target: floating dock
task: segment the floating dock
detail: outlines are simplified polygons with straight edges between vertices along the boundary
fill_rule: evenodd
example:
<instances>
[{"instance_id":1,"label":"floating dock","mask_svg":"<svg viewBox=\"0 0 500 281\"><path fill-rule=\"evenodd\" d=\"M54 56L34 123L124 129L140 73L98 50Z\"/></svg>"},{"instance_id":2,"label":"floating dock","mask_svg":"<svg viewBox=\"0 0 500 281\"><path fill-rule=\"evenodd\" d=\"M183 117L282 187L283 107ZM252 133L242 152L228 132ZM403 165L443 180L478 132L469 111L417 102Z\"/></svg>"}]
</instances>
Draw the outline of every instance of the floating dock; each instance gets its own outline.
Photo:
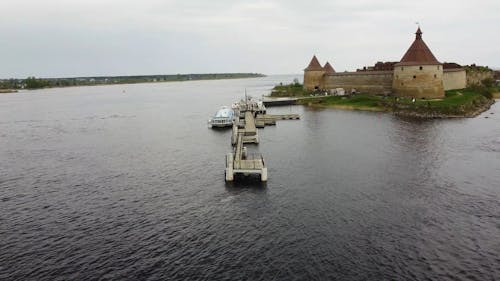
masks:
<instances>
[{"instance_id":1,"label":"floating dock","mask_svg":"<svg viewBox=\"0 0 500 281\"><path fill-rule=\"evenodd\" d=\"M238 120L238 124L233 124L233 128L231 141L232 145L236 145L237 143L238 134L242 134L242 143L254 143L258 144L259 142L258 132L255 119L252 111L247 111L242 113L245 118Z\"/></svg>"},{"instance_id":2,"label":"floating dock","mask_svg":"<svg viewBox=\"0 0 500 281\"><path fill-rule=\"evenodd\" d=\"M276 121L279 120L299 120L300 118L301 117L297 114L290 114L278 115L262 114L258 114L256 118L255 119L255 123L257 128L263 128L266 126L272 125L276 125Z\"/></svg>"},{"instance_id":3,"label":"floating dock","mask_svg":"<svg viewBox=\"0 0 500 281\"><path fill-rule=\"evenodd\" d=\"M253 174L259 174L262 182L267 182L267 168L265 165L262 155L252 154L254 155L248 155L245 147L243 147L243 132L239 132L238 135L235 148L233 153L227 153L226 160L225 181L233 181L236 174L242 174L246 175Z\"/></svg>"},{"instance_id":4,"label":"floating dock","mask_svg":"<svg viewBox=\"0 0 500 281\"><path fill-rule=\"evenodd\" d=\"M266 114L266 108L261 104L247 99L243 102L240 102L238 115L234 122L232 130L231 143L233 146L233 152L227 154L226 159L225 180L228 182L234 181L235 175L240 174L248 175L255 174L259 174L262 182L266 182L268 177L267 167L261 154L253 154L249 155L244 144L252 143L259 144L258 128L262 128L268 125L275 125L277 120L296 120L300 119L299 114L272 115Z\"/></svg>"},{"instance_id":5,"label":"floating dock","mask_svg":"<svg viewBox=\"0 0 500 281\"><path fill-rule=\"evenodd\" d=\"M299 98L291 98L287 97L279 98L270 98L268 97L263 99L263 103L266 107L277 106L295 105L297 103L298 99Z\"/></svg>"}]
</instances>

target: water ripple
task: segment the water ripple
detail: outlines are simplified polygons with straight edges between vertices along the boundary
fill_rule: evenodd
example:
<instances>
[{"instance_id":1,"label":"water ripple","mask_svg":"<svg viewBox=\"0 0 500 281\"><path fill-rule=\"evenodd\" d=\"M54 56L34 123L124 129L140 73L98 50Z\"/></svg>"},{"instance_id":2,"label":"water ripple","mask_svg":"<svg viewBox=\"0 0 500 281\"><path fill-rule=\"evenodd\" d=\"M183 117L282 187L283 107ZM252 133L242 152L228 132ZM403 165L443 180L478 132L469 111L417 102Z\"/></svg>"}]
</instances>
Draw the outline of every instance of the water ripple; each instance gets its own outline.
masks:
<instances>
[{"instance_id":1,"label":"water ripple","mask_svg":"<svg viewBox=\"0 0 500 281\"><path fill-rule=\"evenodd\" d=\"M116 94L115 87L77 88L66 89L70 97L44 90L34 95L5 95L1 99L13 99L17 106L12 108L0 102L1 135L0 190L0 280L472 280L497 280L500 275L500 187L497 125L493 119L437 120L425 122L401 119L384 114L286 107L273 109L273 113L301 113L301 121L284 121L261 131L262 141L258 148L263 153L269 166L270 180L266 185L256 184L247 178L235 184L225 184L223 180L224 156L231 148L229 143L230 131L208 131L204 122L220 104L230 104L243 88L260 93L279 81L271 76L263 79L123 86L130 95ZM498 113L500 107L496 103L491 110ZM211 86L210 96L203 90Z\"/></svg>"}]
</instances>

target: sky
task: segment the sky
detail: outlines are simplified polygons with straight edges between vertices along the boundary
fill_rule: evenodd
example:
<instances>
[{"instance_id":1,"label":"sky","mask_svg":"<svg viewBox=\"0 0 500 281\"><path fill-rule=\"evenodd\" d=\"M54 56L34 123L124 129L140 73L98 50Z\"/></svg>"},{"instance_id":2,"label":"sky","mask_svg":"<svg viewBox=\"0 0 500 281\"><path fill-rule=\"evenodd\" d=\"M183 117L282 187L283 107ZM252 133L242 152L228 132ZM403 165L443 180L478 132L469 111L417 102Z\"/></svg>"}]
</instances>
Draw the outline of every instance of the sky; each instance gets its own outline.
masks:
<instances>
[{"instance_id":1,"label":"sky","mask_svg":"<svg viewBox=\"0 0 500 281\"><path fill-rule=\"evenodd\" d=\"M364 0L312 0L306 1L262 0L144 0L138 1L110 0L0 0L0 78L57 77L238 72L255 72L267 74L301 74L314 53L323 65L328 60L337 71L350 71L382 61L399 61L414 39L418 21L423 32L423 38L440 62L452 62L500 67L500 0L452 1L421 0L417 1L391 0L372 1Z\"/></svg>"}]
</instances>

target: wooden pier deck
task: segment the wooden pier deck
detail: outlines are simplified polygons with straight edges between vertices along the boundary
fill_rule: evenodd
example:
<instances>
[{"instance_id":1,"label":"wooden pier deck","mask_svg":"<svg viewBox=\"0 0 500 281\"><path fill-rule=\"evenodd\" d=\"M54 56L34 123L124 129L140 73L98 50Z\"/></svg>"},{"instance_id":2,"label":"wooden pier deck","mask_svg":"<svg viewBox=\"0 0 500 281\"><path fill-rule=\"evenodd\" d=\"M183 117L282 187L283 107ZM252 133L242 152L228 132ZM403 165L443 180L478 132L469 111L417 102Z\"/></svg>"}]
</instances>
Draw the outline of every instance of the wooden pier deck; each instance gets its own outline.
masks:
<instances>
[{"instance_id":1,"label":"wooden pier deck","mask_svg":"<svg viewBox=\"0 0 500 281\"><path fill-rule=\"evenodd\" d=\"M268 125L275 125L277 120L296 120L300 119L299 114L270 115L266 113L265 107L259 106L249 101L245 103L240 103L240 109L238 116L233 125L231 143L234 147L233 152L226 155L225 181L233 181L236 174L259 174L262 182L266 182L268 177L267 170L263 157L259 154L255 154L249 155L244 144L249 143L259 144L258 128L262 128Z\"/></svg>"},{"instance_id":2,"label":"wooden pier deck","mask_svg":"<svg viewBox=\"0 0 500 281\"><path fill-rule=\"evenodd\" d=\"M255 123L257 128L263 128L266 126L272 125L276 125L276 121L279 120L297 120L301 117L297 114L286 114L280 115L262 114L258 114L256 118L255 119Z\"/></svg>"},{"instance_id":3,"label":"wooden pier deck","mask_svg":"<svg viewBox=\"0 0 500 281\"><path fill-rule=\"evenodd\" d=\"M281 97L283 98L273 98L267 97L263 99L263 104L267 107L278 106L295 105L299 99L297 98Z\"/></svg>"},{"instance_id":4,"label":"wooden pier deck","mask_svg":"<svg viewBox=\"0 0 500 281\"><path fill-rule=\"evenodd\" d=\"M252 136L257 134L257 129L255 125L255 119L252 111L247 111L246 110L245 115L244 136Z\"/></svg>"},{"instance_id":5,"label":"wooden pier deck","mask_svg":"<svg viewBox=\"0 0 500 281\"><path fill-rule=\"evenodd\" d=\"M265 167L264 160L261 155L255 155L249 156L246 151L246 148L243 146L244 132L237 132L237 138L236 145L233 153L229 153L226 157L225 181L234 181L234 174L259 174L262 182L267 181L267 167Z\"/></svg>"},{"instance_id":6,"label":"wooden pier deck","mask_svg":"<svg viewBox=\"0 0 500 281\"><path fill-rule=\"evenodd\" d=\"M244 115L244 119L238 120L238 124L233 125L233 130L232 135L231 142L234 146L237 142L237 137L240 132L243 136L242 141L244 143L254 143L259 144L259 139L258 132L255 119L252 111L246 111L242 114Z\"/></svg>"},{"instance_id":7,"label":"wooden pier deck","mask_svg":"<svg viewBox=\"0 0 500 281\"><path fill-rule=\"evenodd\" d=\"M300 118L301 117L297 114L281 114L277 115L267 114L262 114L264 115L259 114L256 118L256 122L263 121L274 120L272 121L281 120L299 120Z\"/></svg>"}]
</instances>

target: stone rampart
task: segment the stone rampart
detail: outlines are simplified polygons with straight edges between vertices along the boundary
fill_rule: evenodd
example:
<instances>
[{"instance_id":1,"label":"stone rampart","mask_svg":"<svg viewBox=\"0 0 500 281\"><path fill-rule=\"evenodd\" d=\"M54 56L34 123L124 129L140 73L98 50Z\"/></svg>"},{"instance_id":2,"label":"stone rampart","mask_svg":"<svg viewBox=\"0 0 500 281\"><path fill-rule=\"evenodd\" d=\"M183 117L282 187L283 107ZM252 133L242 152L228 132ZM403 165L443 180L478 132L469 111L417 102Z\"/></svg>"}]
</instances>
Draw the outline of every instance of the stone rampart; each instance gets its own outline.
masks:
<instances>
[{"instance_id":1,"label":"stone rampart","mask_svg":"<svg viewBox=\"0 0 500 281\"><path fill-rule=\"evenodd\" d=\"M473 84L480 84L483 79L489 78L493 79L493 71L479 71L469 70L466 75L467 85L468 86L472 85Z\"/></svg>"},{"instance_id":2,"label":"stone rampart","mask_svg":"<svg viewBox=\"0 0 500 281\"><path fill-rule=\"evenodd\" d=\"M462 89L466 87L466 73L465 69L457 68L453 69L444 69L443 72L443 82L444 90L447 91L447 90Z\"/></svg>"},{"instance_id":3,"label":"stone rampart","mask_svg":"<svg viewBox=\"0 0 500 281\"><path fill-rule=\"evenodd\" d=\"M323 88L327 89L344 88L348 93L353 89L360 93L375 94L387 94L391 93L392 89L393 71L366 71L362 72L341 72L324 75Z\"/></svg>"}]
</instances>

